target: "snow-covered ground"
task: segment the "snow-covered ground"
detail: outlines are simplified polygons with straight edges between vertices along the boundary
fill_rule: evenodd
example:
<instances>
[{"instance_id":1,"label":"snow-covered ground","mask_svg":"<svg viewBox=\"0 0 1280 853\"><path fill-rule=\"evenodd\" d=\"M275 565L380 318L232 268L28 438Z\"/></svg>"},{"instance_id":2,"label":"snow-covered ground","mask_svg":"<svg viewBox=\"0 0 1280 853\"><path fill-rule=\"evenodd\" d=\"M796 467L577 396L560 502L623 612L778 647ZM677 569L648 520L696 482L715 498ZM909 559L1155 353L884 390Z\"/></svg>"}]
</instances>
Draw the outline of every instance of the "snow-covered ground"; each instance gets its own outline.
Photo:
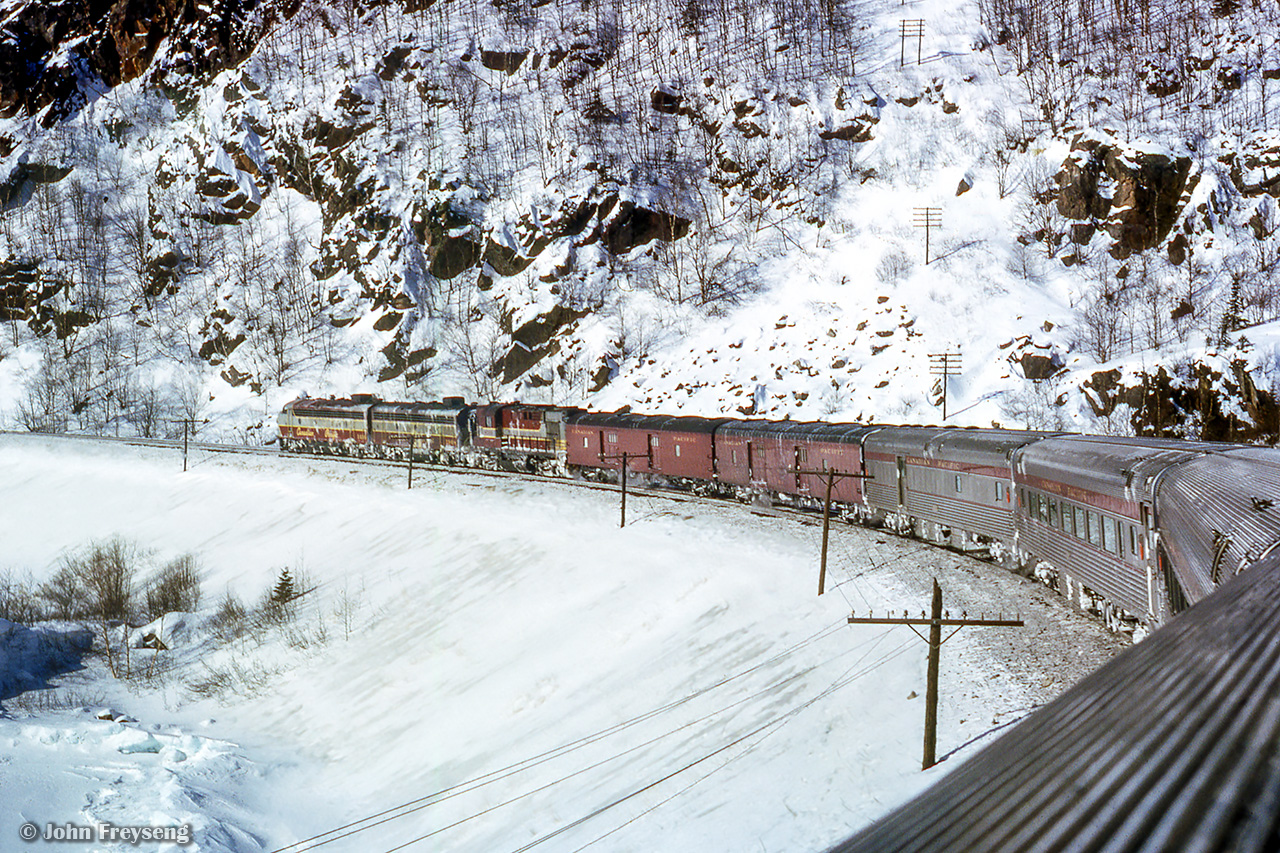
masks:
<instances>
[{"instance_id":1,"label":"snow-covered ground","mask_svg":"<svg viewBox=\"0 0 1280 853\"><path fill-rule=\"evenodd\" d=\"M853 527L834 530L828 594L815 596L818 528L736 507L635 497L619 530L616 494L559 483L418 471L411 493L400 470L356 463L196 453L186 474L175 451L9 434L0 435L0 569L50 577L62 554L117 535L151 551L156 565L188 551L199 557L209 609L228 592L254 603L288 565L315 586L294 623L226 641L215 638L208 612L153 625L171 647L166 653L132 649L132 679L113 679L99 657L45 647L75 627L51 624L40 635L0 622L0 850L16 847L20 824L192 825L198 850L274 850L406 803L321 850L389 850L512 851L822 849L920 790L965 757L963 751L925 774L919 771L926 647L909 629L846 625L848 611L921 609L935 575L952 610L1022 612L1027 629L964 629L943 647L939 750L942 756L1019 718L1115 652L1120 642L1042 587L949 552Z\"/></svg>"}]
</instances>

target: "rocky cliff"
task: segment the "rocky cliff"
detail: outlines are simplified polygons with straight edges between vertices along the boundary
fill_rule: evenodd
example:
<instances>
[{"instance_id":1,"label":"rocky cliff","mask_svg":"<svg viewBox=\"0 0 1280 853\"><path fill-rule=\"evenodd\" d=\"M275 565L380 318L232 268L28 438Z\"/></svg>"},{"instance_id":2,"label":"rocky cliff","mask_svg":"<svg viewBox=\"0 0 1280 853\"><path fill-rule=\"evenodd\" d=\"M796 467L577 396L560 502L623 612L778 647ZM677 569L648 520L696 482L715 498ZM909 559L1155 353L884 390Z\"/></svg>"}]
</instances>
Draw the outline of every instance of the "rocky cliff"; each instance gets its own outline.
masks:
<instances>
[{"instance_id":1,"label":"rocky cliff","mask_svg":"<svg viewBox=\"0 0 1280 853\"><path fill-rule=\"evenodd\" d=\"M779 416L937 420L928 353L953 346L966 351L965 375L953 385L980 422L1046 419L1076 427L1269 436L1271 337L1253 328L1280 312L1272 287L1280 158L1266 116L1280 61L1255 33L1276 28L1266 10L1233 8L1207 23L1183 16L1141 29L1127 52L1106 47L1086 61L1061 44L1052 63L998 3L965 4L917 46L934 59L912 66L894 28L896 8L869 0L656 4L371 0L120 0L6 3L0 13L0 322L8 323L9 420L33 427L160 429L186 410L243 430L295 392L381 386L387 396L471 395ZM930 255L922 257L911 211L930 208L944 218ZM1158 39L1191 38L1188 61L1171 65Z\"/></svg>"}]
</instances>

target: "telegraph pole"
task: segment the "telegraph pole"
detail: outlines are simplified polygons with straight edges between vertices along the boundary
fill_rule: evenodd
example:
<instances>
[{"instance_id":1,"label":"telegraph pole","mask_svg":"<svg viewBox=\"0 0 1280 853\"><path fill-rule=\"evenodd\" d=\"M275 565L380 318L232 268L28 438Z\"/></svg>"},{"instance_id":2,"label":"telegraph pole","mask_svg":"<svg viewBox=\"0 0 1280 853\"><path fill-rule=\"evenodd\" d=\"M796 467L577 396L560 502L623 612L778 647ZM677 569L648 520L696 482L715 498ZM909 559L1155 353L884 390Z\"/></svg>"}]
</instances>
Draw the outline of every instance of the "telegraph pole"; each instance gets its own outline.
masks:
<instances>
[{"instance_id":1,"label":"telegraph pole","mask_svg":"<svg viewBox=\"0 0 1280 853\"><path fill-rule=\"evenodd\" d=\"M899 22L899 27L901 43L900 48L900 68L905 65L905 43L908 38L917 38L917 65L921 64L922 58L922 45L925 23L925 19L906 19Z\"/></svg>"},{"instance_id":2,"label":"telegraph pole","mask_svg":"<svg viewBox=\"0 0 1280 853\"><path fill-rule=\"evenodd\" d=\"M407 490L411 490L413 482L413 469L415 442L416 435L410 434L409 442L408 463L408 477Z\"/></svg>"},{"instance_id":3,"label":"telegraph pole","mask_svg":"<svg viewBox=\"0 0 1280 853\"><path fill-rule=\"evenodd\" d=\"M628 460L634 457L626 451L619 454L607 456L603 455L599 456L601 460L607 460L620 461L621 508L620 519L620 527L625 527L626 519L627 487Z\"/></svg>"},{"instance_id":4,"label":"telegraph pole","mask_svg":"<svg viewBox=\"0 0 1280 853\"><path fill-rule=\"evenodd\" d=\"M797 468L787 471L799 475L814 475L825 479L825 495L823 515L823 526L820 571L818 586L818 596L825 593L825 580L827 565L829 531L830 525L830 513L833 485L838 478L849 478L872 479L871 475L866 474L842 472L832 469L805 470Z\"/></svg>"},{"instance_id":5,"label":"telegraph pole","mask_svg":"<svg viewBox=\"0 0 1280 853\"><path fill-rule=\"evenodd\" d=\"M929 646L922 770L926 770L936 763L936 740L940 646L963 627L974 626L1009 627L1024 627L1022 619L1013 620L999 619L969 619L965 613L958 619L945 616L942 607L942 590L935 577L933 584L931 618L926 618L892 617L857 617L851 614L848 618L848 624L871 624L908 625L915 633L915 625L928 625L930 629L927 642ZM944 639L941 633L943 626L954 626L955 630Z\"/></svg>"},{"instance_id":6,"label":"telegraph pole","mask_svg":"<svg viewBox=\"0 0 1280 853\"><path fill-rule=\"evenodd\" d=\"M181 422L183 426L183 469L184 473L188 471L189 441L190 434L194 429L194 421L188 417L183 419L175 419L171 422Z\"/></svg>"},{"instance_id":7,"label":"telegraph pole","mask_svg":"<svg viewBox=\"0 0 1280 853\"><path fill-rule=\"evenodd\" d=\"M946 352L929 354L931 374L941 376L942 392L943 421L947 419L947 399L948 377L958 375L962 365L961 353L947 351Z\"/></svg>"},{"instance_id":8,"label":"telegraph pole","mask_svg":"<svg viewBox=\"0 0 1280 853\"><path fill-rule=\"evenodd\" d=\"M913 227L924 228L925 232L925 264L930 263L930 229L942 227L941 208L927 207L915 207L913 211Z\"/></svg>"}]
</instances>

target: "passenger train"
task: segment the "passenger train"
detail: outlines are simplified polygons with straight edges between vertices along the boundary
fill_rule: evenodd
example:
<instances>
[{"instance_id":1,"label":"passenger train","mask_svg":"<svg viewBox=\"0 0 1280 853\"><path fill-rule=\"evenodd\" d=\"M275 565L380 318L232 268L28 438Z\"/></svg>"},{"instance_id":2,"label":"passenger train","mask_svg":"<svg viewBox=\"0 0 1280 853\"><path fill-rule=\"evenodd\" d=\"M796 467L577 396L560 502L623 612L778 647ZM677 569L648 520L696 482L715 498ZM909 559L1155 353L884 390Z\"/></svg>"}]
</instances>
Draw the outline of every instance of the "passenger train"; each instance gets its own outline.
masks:
<instances>
[{"instance_id":1,"label":"passenger train","mask_svg":"<svg viewBox=\"0 0 1280 853\"><path fill-rule=\"evenodd\" d=\"M711 494L813 506L826 495L823 469L864 476L840 478L833 485L832 504L848 518L999 560L1015 572L1035 574L1087 608L1102 614L1115 630L1145 632L1210 594L1222 582L1270 555L1280 541L1280 451L1234 444L991 429L796 422L590 412L579 408L515 403L467 404L461 397L420 403L384 402L367 394L345 399L299 399L285 406L277 421L282 450L400 459L614 480L625 463L629 478Z\"/></svg>"}]
</instances>

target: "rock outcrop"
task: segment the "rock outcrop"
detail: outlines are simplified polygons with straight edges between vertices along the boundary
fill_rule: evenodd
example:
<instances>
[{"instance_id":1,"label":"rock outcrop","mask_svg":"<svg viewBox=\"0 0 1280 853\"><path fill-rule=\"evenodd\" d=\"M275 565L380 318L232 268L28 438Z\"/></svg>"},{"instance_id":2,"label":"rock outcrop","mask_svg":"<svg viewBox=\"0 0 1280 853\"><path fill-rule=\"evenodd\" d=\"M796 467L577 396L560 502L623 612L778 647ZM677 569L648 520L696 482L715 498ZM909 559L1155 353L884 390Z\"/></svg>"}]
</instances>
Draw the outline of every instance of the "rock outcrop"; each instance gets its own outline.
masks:
<instances>
[{"instance_id":1,"label":"rock outcrop","mask_svg":"<svg viewBox=\"0 0 1280 853\"><path fill-rule=\"evenodd\" d=\"M1122 260L1135 253L1159 246L1171 230L1181 208L1191 172L1190 157L1131 150L1099 139L1077 136L1072 145L1072 152L1057 175L1057 208L1068 219L1096 222L1112 237L1111 255Z\"/></svg>"},{"instance_id":2,"label":"rock outcrop","mask_svg":"<svg viewBox=\"0 0 1280 853\"><path fill-rule=\"evenodd\" d=\"M95 76L108 88L133 80L148 70L167 41L171 59L160 72L172 80L197 74L202 76L236 65L249 55L258 39L280 13L292 15L300 0L274 4L257 0L215 0L204 4L187 0L48 0L23 5L0 26L0 115L45 113L43 120L47 126L73 113L86 101L80 90L84 71Z\"/></svg>"}]
</instances>

